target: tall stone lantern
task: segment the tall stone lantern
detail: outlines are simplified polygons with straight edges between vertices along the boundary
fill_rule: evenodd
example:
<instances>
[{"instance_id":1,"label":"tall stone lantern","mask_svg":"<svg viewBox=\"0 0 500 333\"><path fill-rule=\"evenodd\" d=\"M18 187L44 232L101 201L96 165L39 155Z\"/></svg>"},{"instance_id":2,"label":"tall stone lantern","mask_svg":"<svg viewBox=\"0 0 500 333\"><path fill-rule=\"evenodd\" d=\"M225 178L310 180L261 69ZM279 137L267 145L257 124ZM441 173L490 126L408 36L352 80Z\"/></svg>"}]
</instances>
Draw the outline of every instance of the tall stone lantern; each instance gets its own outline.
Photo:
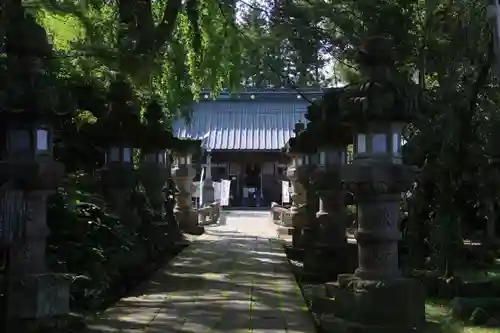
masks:
<instances>
[{"instance_id":1,"label":"tall stone lantern","mask_svg":"<svg viewBox=\"0 0 500 333\"><path fill-rule=\"evenodd\" d=\"M32 320L69 314L69 292L70 282L65 275L50 273L46 261L46 240L50 230L47 225L47 198L54 193L64 174L64 165L53 160L53 131L52 124L58 111L71 111L60 103L61 97L53 85L46 71L47 62L53 53L45 31L31 15L26 15L21 7L17 12L11 12L6 38L7 64L6 89L0 101L0 126L5 126L5 141L4 158L0 163L0 183L2 187L0 198L2 205L0 209L0 241L2 248L6 248L10 263L8 270L8 308L10 320Z\"/></svg>"},{"instance_id":2,"label":"tall stone lantern","mask_svg":"<svg viewBox=\"0 0 500 333\"><path fill-rule=\"evenodd\" d=\"M358 49L358 62L368 81L349 86L342 97L343 122L351 125L354 135L354 155L352 164L345 168L342 176L344 187L354 193L358 209L358 228L356 234L358 246L358 267L352 275L339 275L339 285L350 292L350 301L344 304L351 304L338 313L344 320L341 324L359 328L359 332L372 332L376 329L385 332L417 332L421 330L425 319L424 312L424 289L415 279L403 278L398 266L398 242L402 236L398 229L401 193L410 187L415 177L415 168L402 164L401 149L401 140L403 127L411 118L414 105L418 105L416 88L411 82L404 80L397 81L398 73L393 69L392 46L389 40L382 38L373 38L367 40L362 48ZM345 296L340 302L346 301L349 297Z\"/></svg>"},{"instance_id":3,"label":"tall stone lantern","mask_svg":"<svg viewBox=\"0 0 500 333\"><path fill-rule=\"evenodd\" d=\"M144 187L153 209L158 216L160 221L164 221L165 211L165 203L164 188L169 177L170 173L166 151L171 145L173 141L173 135L168 129L164 118L164 114L162 108L157 101L152 101L147 107L144 115L146 122L143 136L145 141L143 146L141 162L139 170L140 179Z\"/></svg>"},{"instance_id":4,"label":"tall stone lantern","mask_svg":"<svg viewBox=\"0 0 500 333\"><path fill-rule=\"evenodd\" d=\"M304 145L308 154L308 158L309 163L306 174L307 174L307 179L304 183L307 193L307 205L306 203L308 214L307 223L303 228L302 233L302 237L304 244L304 248L308 251L316 240L316 232L318 228L316 215L319 208L319 197L314 185L314 175L316 174L319 163L319 152L317 152L317 137L312 123L308 123L305 131L300 135L299 140L305 141Z\"/></svg>"},{"instance_id":5,"label":"tall stone lantern","mask_svg":"<svg viewBox=\"0 0 500 333\"><path fill-rule=\"evenodd\" d=\"M176 139L174 143L172 150L174 157L174 162L171 170L173 179L176 185L176 189L174 215L178 224L182 231L192 234L198 235L204 233L204 228L198 225L198 214L193 210L192 195L192 191L193 179L196 173L193 167L193 162L192 158L195 153L201 149L201 140L185 139Z\"/></svg>"},{"instance_id":6,"label":"tall stone lantern","mask_svg":"<svg viewBox=\"0 0 500 333\"><path fill-rule=\"evenodd\" d=\"M205 206L213 204L215 201L215 197L214 184L212 180L212 165L211 160L212 158L210 150L206 150L206 163L205 178L202 185L202 196L203 200L202 205Z\"/></svg>"},{"instance_id":7,"label":"tall stone lantern","mask_svg":"<svg viewBox=\"0 0 500 333\"><path fill-rule=\"evenodd\" d=\"M139 115L139 108L135 99L131 85L127 79L123 77L117 77L110 85L108 94L109 106L109 112L98 122L96 131L100 138L101 144L105 149L105 164L101 172L101 179L105 196L112 209L122 217L131 221L135 219L129 219L130 215L125 213L128 209L128 201L137 182L137 175L134 169L134 154L136 149L140 144L138 140L137 133L142 133L142 126Z\"/></svg>"},{"instance_id":8,"label":"tall stone lantern","mask_svg":"<svg viewBox=\"0 0 500 333\"><path fill-rule=\"evenodd\" d=\"M318 154L318 164L311 178L313 186L319 197L319 207L313 229L307 233L311 234L308 249L304 258L304 270L309 274L320 275L325 278L336 278L337 274L346 272L346 264L347 258L346 249L347 245L346 236L347 216L344 204L344 194L341 188L341 171L347 162L347 145L351 140L349 129L340 122L340 113L338 101L343 90L335 88L326 92L321 103L309 107L306 117L310 122L308 128L311 137L316 137L315 143Z\"/></svg>"},{"instance_id":9,"label":"tall stone lantern","mask_svg":"<svg viewBox=\"0 0 500 333\"><path fill-rule=\"evenodd\" d=\"M287 168L286 174L291 183L292 192L290 196L292 201L290 211L292 226L292 246L295 248L303 248L303 239L302 234L303 228L308 224L307 194L307 190L309 186L309 178L310 156L306 146L305 129L304 124L299 122L295 126L294 132L295 136L289 139L284 148L284 150L291 160Z\"/></svg>"}]
</instances>

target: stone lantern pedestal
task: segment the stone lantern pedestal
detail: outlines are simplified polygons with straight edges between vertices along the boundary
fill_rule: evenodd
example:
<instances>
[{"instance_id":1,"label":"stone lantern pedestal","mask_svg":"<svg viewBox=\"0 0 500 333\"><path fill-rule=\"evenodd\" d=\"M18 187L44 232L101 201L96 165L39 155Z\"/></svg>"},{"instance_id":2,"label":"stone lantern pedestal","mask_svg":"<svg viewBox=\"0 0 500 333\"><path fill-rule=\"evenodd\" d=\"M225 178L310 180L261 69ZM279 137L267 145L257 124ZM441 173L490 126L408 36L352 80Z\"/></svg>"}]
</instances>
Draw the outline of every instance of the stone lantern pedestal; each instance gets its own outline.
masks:
<instances>
[{"instance_id":1,"label":"stone lantern pedestal","mask_svg":"<svg viewBox=\"0 0 500 333\"><path fill-rule=\"evenodd\" d=\"M193 177L195 176L195 170L191 165L183 164L176 164L172 170L172 178L176 185L177 192L175 196L176 202L174 208L174 215L178 224L179 224L180 229L188 233L198 235L204 233L204 228L198 225L198 214L193 210L192 203L192 189L191 189Z\"/></svg>"},{"instance_id":2,"label":"stone lantern pedestal","mask_svg":"<svg viewBox=\"0 0 500 333\"><path fill-rule=\"evenodd\" d=\"M304 185L307 180L308 182L308 176L307 167L303 165L298 165L294 161L287 169L286 174L291 183L292 191L290 195L292 202L290 209L290 213L293 231L292 232L292 246L295 248L303 248L304 244L303 243L302 230L307 225L308 221L307 198L307 193L306 188Z\"/></svg>"},{"instance_id":3,"label":"stone lantern pedestal","mask_svg":"<svg viewBox=\"0 0 500 333\"><path fill-rule=\"evenodd\" d=\"M309 250L313 248L314 244L317 240L318 236L318 220L316 216L317 212L319 209L319 198L313 184L310 184L307 190L307 210L308 212L307 225L302 228L302 233L304 248ZM314 176L314 172L311 172L311 175Z\"/></svg>"},{"instance_id":4,"label":"stone lantern pedestal","mask_svg":"<svg viewBox=\"0 0 500 333\"><path fill-rule=\"evenodd\" d=\"M204 205L209 205L214 203L215 201L215 194L211 171L212 166L211 163L211 155L209 151L207 154L207 159L205 175L205 179L203 180L202 191L203 202L201 203Z\"/></svg>"},{"instance_id":5,"label":"stone lantern pedestal","mask_svg":"<svg viewBox=\"0 0 500 333\"><path fill-rule=\"evenodd\" d=\"M128 210L128 201L137 182L137 175L133 167L132 163L112 162L108 162L101 171L101 180L104 193L113 210L121 215Z\"/></svg>"},{"instance_id":6,"label":"stone lantern pedestal","mask_svg":"<svg viewBox=\"0 0 500 333\"><path fill-rule=\"evenodd\" d=\"M425 320L425 313L424 309L425 293L423 286L416 280L402 277L398 265L398 245L401 235L398 229L401 193L410 186L414 178L414 169L408 166L384 163L361 165L354 163L346 171L343 177L346 186L355 194L358 205L358 228L356 235L358 246L358 267L354 274L343 274L338 276L338 285L329 285L331 295L339 292L333 289L340 288L344 296L335 298L339 311L334 314L339 320L332 318L326 325L327 329L363 332L390 332L399 333L420 331Z\"/></svg>"},{"instance_id":7,"label":"stone lantern pedestal","mask_svg":"<svg viewBox=\"0 0 500 333\"><path fill-rule=\"evenodd\" d=\"M139 171L139 178L144 187L145 191L153 209L158 215L163 217L165 214L165 207L164 203L165 201L164 188L169 176L169 171L164 164L161 164L154 162L143 161L140 166Z\"/></svg>"},{"instance_id":8,"label":"stone lantern pedestal","mask_svg":"<svg viewBox=\"0 0 500 333\"><path fill-rule=\"evenodd\" d=\"M205 178L202 182L202 200L200 209L198 211L198 218L200 224L213 224L218 222L220 215L221 208L220 207L220 200L215 201L215 190L211 172L212 167L211 160L211 154L208 150L206 159Z\"/></svg>"},{"instance_id":9,"label":"stone lantern pedestal","mask_svg":"<svg viewBox=\"0 0 500 333\"><path fill-rule=\"evenodd\" d=\"M131 162L126 162L121 159L121 161L108 161L101 171L101 180L104 195L109 206L121 223L140 232L142 224L142 220L136 206L131 203L133 192L138 180L138 176ZM148 249L142 243L138 243L130 252L130 256L127 257L125 261L117 262L122 259L118 255L114 259L118 265L125 266L138 264L145 261L148 254Z\"/></svg>"},{"instance_id":10,"label":"stone lantern pedestal","mask_svg":"<svg viewBox=\"0 0 500 333\"><path fill-rule=\"evenodd\" d=\"M155 217L153 221L150 222L153 227L152 232L149 237L159 240L153 243L163 246L169 247L182 240L182 234L177 224L172 221L168 221L166 216L165 201L165 192L164 192L167 181L170 177L170 173L165 164L156 163L156 162L143 161L140 166L139 171L139 177L144 187L147 196L155 213ZM164 243L166 239L168 243Z\"/></svg>"},{"instance_id":11,"label":"stone lantern pedestal","mask_svg":"<svg viewBox=\"0 0 500 333\"><path fill-rule=\"evenodd\" d=\"M58 274L50 272L46 263L46 240L50 232L47 223L47 198L54 193L64 174L64 166L60 163L47 158L40 161L13 162L7 161L1 163L3 167L2 174L8 173L7 178L13 182L13 189L7 191L22 191L24 197L23 212L18 212L23 220L18 222L24 230L24 239L18 243L14 243L10 251L10 260L9 275L10 279L9 314L11 318L19 320L39 319L69 314L69 291L71 283L71 278L64 274Z\"/></svg>"},{"instance_id":12,"label":"stone lantern pedestal","mask_svg":"<svg viewBox=\"0 0 500 333\"><path fill-rule=\"evenodd\" d=\"M346 226L347 228L347 213L345 209L343 200L344 194L341 188L340 176L341 166L330 166L327 168L323 167L316 170L313 177L317 189L319 200L319 209L311 229L307 233L307 244L304 260L304 269L305 273L327 280L335 280L338 274L348 272L348 263L350 258L347 247Z\"/></svg>"},{"instance_id":13,"label":"stone lantern pedestal","mask_svg":"<svg viewBox=\"0 0 500 333\"><path fill-rule=\"evenodd\" d=\"M202 203L204 206L212 204L215 202L215 196L214 187L212 179L207 177L203 181L202 189L203 197L203 203Z\"/></svg>"}]
</instances>

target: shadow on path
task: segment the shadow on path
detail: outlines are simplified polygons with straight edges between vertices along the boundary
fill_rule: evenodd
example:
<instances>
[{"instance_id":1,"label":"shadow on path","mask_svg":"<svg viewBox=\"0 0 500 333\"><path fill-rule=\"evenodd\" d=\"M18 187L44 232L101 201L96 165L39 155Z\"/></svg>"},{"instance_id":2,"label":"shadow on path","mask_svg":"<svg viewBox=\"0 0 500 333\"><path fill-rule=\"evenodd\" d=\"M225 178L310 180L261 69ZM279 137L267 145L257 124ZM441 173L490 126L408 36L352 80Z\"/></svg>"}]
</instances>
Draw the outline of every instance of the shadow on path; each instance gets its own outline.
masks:
<instances>
[{"instance_id":1,"label":"shadow on path","mask_svg":"<svg viewBox=\"0 0 500 333\"><path fill-rule=\"evenodd\" d=\"M124 332L141 332L154 333L189 332L193 333L214 332L280 332L311 333L315 330L299 289L292 275L282 247L278 242L270 237L255 236L241 231L234 221L228 221L228 226L207 227L207 232L184 251L168 265L159 270L152 278L128 298L123 299L101 316L93 320L89 325L87 333ZM245 223L250 223L261 217L249 217Z\"/></svg>"}]
</instances>

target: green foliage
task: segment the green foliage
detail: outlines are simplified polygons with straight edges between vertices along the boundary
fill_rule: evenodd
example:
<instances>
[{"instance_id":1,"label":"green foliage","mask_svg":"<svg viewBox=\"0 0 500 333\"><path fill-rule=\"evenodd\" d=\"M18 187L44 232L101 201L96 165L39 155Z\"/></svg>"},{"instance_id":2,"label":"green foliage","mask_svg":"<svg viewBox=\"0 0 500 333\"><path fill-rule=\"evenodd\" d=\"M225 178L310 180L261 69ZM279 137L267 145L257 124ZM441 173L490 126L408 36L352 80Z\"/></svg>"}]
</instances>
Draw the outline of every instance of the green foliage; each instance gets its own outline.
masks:
<instances>
[{"instance_id":1,"label":"green foliage","mask_svg":"<svg viewBox=\"0 0 500 333\"><path fill-rule=\"evenodd\" d=\"M89 279L89 283L77 282L74 286L78 288L77 297L97 299L104 296L113 280L119 276L118 262L114 261L113 252L120 252L125 253L130 252L131 246L137 237L135 233L119 223L116 218L105 212L105 201L94 194L85 191L83 184L80 179L78 190L72 186L68 187L69 191L61 188L57 195L52 198L48 213L49 226L52 231L49 241L48 251L58 261L53 263L53 267L57 270L85 276Z\"/></svg>"},{"instance_id":2,"label":"green foliage","mask_svg":"<svg viewBox=\"0 0 500 333\"><path fill-rule=\"evenodd\" d=\"M241 19L236 27L241 31L242 47L242 62L241 71L244 85L256 87L288 87L293 84L300 87L317 86L325 80L321 69L325 62L322 52L328 46L325 42L326 36L320 34L315 27L319 21L314 9L296 1L272 0L264 5L258 1L249 1L242 2Z\"/></svg>"},{"instance_id":3,"label":"green foliage","mask_svg":"<svg viewBox=\"0 0 500 333\"><path fill-rule=\"evenodd\" d=\"M39 1L32 5L36 9L40 21L51 35L61 64L61 75L79 77L83 79L101 81L106 87L116 71L130 77L141 100L146 101L152 96L156 96L165 106L169 116L176 115L180 111L190 111L186 108L192 100L197 98L201 89L209 88L215 91L225 87L234 87L240 83L237 72L240 60L237 34L227 21L232 19L233 15L229 9L219 6L218 2L205 0L189 1L186 6L179 4L176 8L177 1L155 1L149 9L139 3L130 4L125 0L114 2L78 2L66 1Z\"/></svg>"},{"instance_id":4,"label":"green foliage","mask_svg":"<svg viewBox=\"0 0 500 333\"><path fill-rule=\"evenodd\" d=\"M350 83L363 79L363 72L356 68L356 50L367 37L384 36L391 38L394 44L395 64L400 73L417 84L422 101L415 118L405 133L408 142L405 148L405 161L423 167L411 199L412 213L424 227L419 231L408 233L419 235L421 244L428 241L432 248L439 252L439 260L434 264L453 276L454 247L461 242L461 232L468 232L472 229L483 229L487 217L491 224L496 215L492 203L498 201L498 191L492 190L500 185L493 174L489 159L488 142L491 138L487 124L498 114L497 102L500 95L498 81L489 74L492 64L491 45L491 27L486 19L486 2L467 2L436 0L393 0L375 1L369 0L351 1L337 0L330 2L309 0L323 17L325 29L335 30L332 52L339 61L343 81ZM427 234L421 230L430 230L431 235Z\"/></svg>"},{"instance_id":5,"label":"green foliage","mask_svg":"<svg viewBox=\"0 0 500 333\"><path fill-rule=\"evenodd\" d=\"M74 301L74 305L85 308L94 308L101 305L108 300L111 292L129 268L144 267L148 261L145 256L164 247L168 240L166 235L155 240L149 238L151 234L147 227L153 216L149 203L142 191L136 191L130 202L130 207L136 207L138 214L138 221L134 224L125 223L109 212L106 207L106 201L99 194L99 187L93 177L83 173L76 173L71 175L59 190L57 194L51 198L48 213L49 226L52 230L49 240L48 252L52 268L57 271L72 273L79 277L73 285L72 294Z\"/></svg>"}]
</instances>

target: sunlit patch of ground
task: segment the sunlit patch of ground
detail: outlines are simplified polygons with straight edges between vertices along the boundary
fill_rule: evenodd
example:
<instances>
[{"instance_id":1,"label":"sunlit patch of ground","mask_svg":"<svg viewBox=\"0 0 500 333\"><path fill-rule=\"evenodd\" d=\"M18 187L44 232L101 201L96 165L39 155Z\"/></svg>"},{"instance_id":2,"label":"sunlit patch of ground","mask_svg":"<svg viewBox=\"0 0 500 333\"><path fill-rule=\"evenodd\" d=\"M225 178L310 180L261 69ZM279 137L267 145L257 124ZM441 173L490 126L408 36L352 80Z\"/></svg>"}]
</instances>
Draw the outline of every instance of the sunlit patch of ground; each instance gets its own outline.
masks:
<instances>
[{"instance_id":1,"label":"sunlit patch of ground","mask_svg":"<svg viewBox=\"0 0 500 333\"><path fill-rule=\"evenodd\" d=\"M461 270L458 274L461 279L465 281L474 281L479 282L477 281L496 280L500 280L500 259L496 259L493 265L484 269L479 269Z\"/></svg>"},{"instance_id":2,"label":"sunlit patch of ground","mask_svg":"<svg viewBox=\"0 0 500 333\"><path fill-rule=\"evenodd\" d=\"M431 301L426 301L426 316L427 320L430 324L425 333L439 333L437 332L447 333L500 333L500 328L481 328L475 327L465 326L461 323L452 320L450 312L451 312L450 308L445 304L440 304L439 302Z\"/></svg>"}]
</instances>

